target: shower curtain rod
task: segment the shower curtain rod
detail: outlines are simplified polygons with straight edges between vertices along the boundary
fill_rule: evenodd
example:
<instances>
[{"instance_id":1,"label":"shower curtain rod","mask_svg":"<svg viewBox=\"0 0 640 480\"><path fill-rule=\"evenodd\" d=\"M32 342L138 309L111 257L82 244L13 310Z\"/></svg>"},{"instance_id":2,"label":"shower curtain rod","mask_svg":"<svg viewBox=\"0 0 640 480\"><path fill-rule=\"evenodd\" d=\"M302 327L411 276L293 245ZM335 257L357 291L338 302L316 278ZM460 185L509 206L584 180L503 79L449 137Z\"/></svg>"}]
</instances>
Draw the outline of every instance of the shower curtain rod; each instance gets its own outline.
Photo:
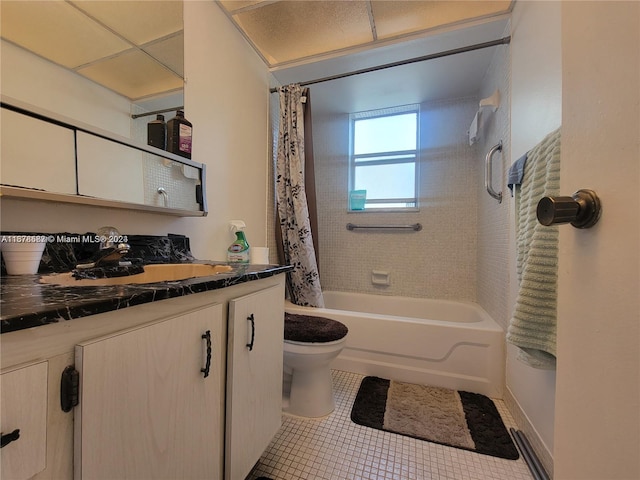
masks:
<instances>
[{"instance_id":1,"label":"shower curtain rod","mask_svg":"<svg viewBox=\"0 0 640 480\"><path fill-rule=\"evenodd\" d=\"M321 78L304 82L300 82L300 86L305 86L344 78L357 75L409 64L435 59L458 54L500 45L505 45L510 43L511 37L508 36L495 40L476 44L422 56L396 62L381 65ZM278 88L271 88L270 93L276 93Z\"/></svg>"}]
</instances>

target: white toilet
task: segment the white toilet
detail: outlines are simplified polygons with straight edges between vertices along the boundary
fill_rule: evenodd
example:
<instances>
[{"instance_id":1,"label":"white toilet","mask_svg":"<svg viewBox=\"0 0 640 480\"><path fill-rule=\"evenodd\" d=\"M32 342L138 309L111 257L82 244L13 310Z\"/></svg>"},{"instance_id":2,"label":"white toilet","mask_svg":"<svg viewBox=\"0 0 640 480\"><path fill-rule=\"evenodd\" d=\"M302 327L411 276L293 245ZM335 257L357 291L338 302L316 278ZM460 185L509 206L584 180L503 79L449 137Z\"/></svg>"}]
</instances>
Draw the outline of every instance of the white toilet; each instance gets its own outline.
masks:
<instances>
[{"instance_id":1,"label":"white toilet","mask_svg":"<svg viewBox=\"0 0 640 480\"><path fill-rule=\"evenodd\" d=\"M283 386L283 412L304 417L321 417L329 414L335 409L332 380L330 370L330 363L343 349L348 331L347 327L341 323L327 318L285 313L284 365Z\"/></svg>"}]
</instances>

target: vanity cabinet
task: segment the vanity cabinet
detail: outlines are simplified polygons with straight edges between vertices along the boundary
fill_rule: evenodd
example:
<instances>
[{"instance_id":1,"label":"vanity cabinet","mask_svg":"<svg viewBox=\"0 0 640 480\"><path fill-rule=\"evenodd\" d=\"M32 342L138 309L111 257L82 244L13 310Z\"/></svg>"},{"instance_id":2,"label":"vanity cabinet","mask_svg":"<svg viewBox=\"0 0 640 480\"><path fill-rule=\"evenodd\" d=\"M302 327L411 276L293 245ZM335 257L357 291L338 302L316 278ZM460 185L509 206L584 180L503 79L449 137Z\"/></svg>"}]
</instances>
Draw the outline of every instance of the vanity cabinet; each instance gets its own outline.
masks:
<instances>
[{"instance_id":1,"label":"vanity cabinet","mask_svg":"<svg viewBox=\"0 0 640 480\"><path fill-rule=\"evenodd\" d=\"M46 466L47 406L47 381L48 367L47 362L43 361L11 370L0 375L1 409L1 429L4 445L1 450L1 459L2 477L6 479L17 480L27 479L44 470Z\"/></svg>"},{"instance_id":2,"label":"vanity cabinet","mask_svg":"<svg viewBox=\"0 0 640 480\"><path fill-rule=\"evenodd\" d=\"M277 286L234 299L229 302L228 345L226 435L225 463L226 467L225 480L245 479L280 427L282 415L282 396L284 313L283 296Z\"/></svg>"},{"instance_id":3,"label":"vanity cabinet","mask_svg":"<svg viewBox=\"0 0 640 480\"><path fill-rule=\"evenodd\" d=\"M132 480L162 478L199 479L219 477L222 467L220 460L224 445L219 435L222 408L220 382L224 370L222 305L215 305L173 318L87 341L76 346L75 364L80 376L80 402L74 413L75 478Z\"/></svg>"},{"instance_id":4,"label":"vanity cabinet","mask_svg":"<svg viewBox=\"0 0 640 480\"><path fill-rule=\"evenodd\" d=\"M11 404L5 398L19 399L18 405L42 426L34 435L39 449L29 447L18 463L31 469L22 476L9 474L12 460L7 455L23 438L2 449L2 479L29 478L33 480L112 479L243 479L258 459L280 426L281 414L284 284L284 274L203 292L139 305L117 310L0 335L2 374L2 432L24 428L6 420L5 409ZM61 408L61 373L71 364L79 373L79 404L66 413ZM21 375L27 392L5 386L15 372L35 372L33 365L38 366L38 374ZM254 342L251 351L247 346L251 339L251 314L255 323ZM26 398L39 404L40 411L24 402ZM211 353L209 375L205 375L209 348ZM210 347L206 337L207 330L210 334Z\"/></svg>"}]
</instances>

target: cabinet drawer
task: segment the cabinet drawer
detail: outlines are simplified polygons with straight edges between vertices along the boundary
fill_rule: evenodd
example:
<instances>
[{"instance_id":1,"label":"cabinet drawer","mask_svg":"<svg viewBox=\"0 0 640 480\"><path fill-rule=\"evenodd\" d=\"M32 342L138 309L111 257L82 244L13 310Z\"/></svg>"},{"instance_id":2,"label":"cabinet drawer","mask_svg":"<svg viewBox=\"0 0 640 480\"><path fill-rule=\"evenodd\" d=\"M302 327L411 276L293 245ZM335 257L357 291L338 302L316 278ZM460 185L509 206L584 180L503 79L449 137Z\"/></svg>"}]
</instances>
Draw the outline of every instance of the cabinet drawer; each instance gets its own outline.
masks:
<instances>
[{"instance_id":1,"label":"cabinet drawer","mask_svg":"<svg viewBox=\"0 0 640 480\"><path fill-rule=\"evenodd\" d=\"M3 436L19 429L19 438L4 446L1 450L1 466L3 479L10 480L18 480L27 479L45 469L46 463L47 386L48 368L48 362L44 361L1 373L0 378L1 404L1 417L0 428Z\"/></svg>"}]
</instances>

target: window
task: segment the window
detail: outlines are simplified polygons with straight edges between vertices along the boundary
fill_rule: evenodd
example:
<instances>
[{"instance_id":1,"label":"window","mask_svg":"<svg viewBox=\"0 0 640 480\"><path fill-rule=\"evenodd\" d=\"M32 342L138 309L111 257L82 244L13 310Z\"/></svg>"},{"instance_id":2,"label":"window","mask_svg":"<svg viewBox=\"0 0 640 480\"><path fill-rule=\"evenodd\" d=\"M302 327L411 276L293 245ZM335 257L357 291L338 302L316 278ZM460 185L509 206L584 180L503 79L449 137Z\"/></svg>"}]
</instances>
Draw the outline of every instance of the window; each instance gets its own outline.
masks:
<instances>
[{"instance_id":1,"label":"window","mask_svg":"<svg viewBox=\"0 0 640 480\"><path fill-rule=\"evenodd\" d=\"M418 104L379 110L350 114L351 135L349 188L351 193L350 198L354 198L354 191L366 190L364 210L385 209L416 209L418 194L417 156L418 154L419 108ZM350 201L349 211L363 210Z\"/></svg>"}]
</instances>

